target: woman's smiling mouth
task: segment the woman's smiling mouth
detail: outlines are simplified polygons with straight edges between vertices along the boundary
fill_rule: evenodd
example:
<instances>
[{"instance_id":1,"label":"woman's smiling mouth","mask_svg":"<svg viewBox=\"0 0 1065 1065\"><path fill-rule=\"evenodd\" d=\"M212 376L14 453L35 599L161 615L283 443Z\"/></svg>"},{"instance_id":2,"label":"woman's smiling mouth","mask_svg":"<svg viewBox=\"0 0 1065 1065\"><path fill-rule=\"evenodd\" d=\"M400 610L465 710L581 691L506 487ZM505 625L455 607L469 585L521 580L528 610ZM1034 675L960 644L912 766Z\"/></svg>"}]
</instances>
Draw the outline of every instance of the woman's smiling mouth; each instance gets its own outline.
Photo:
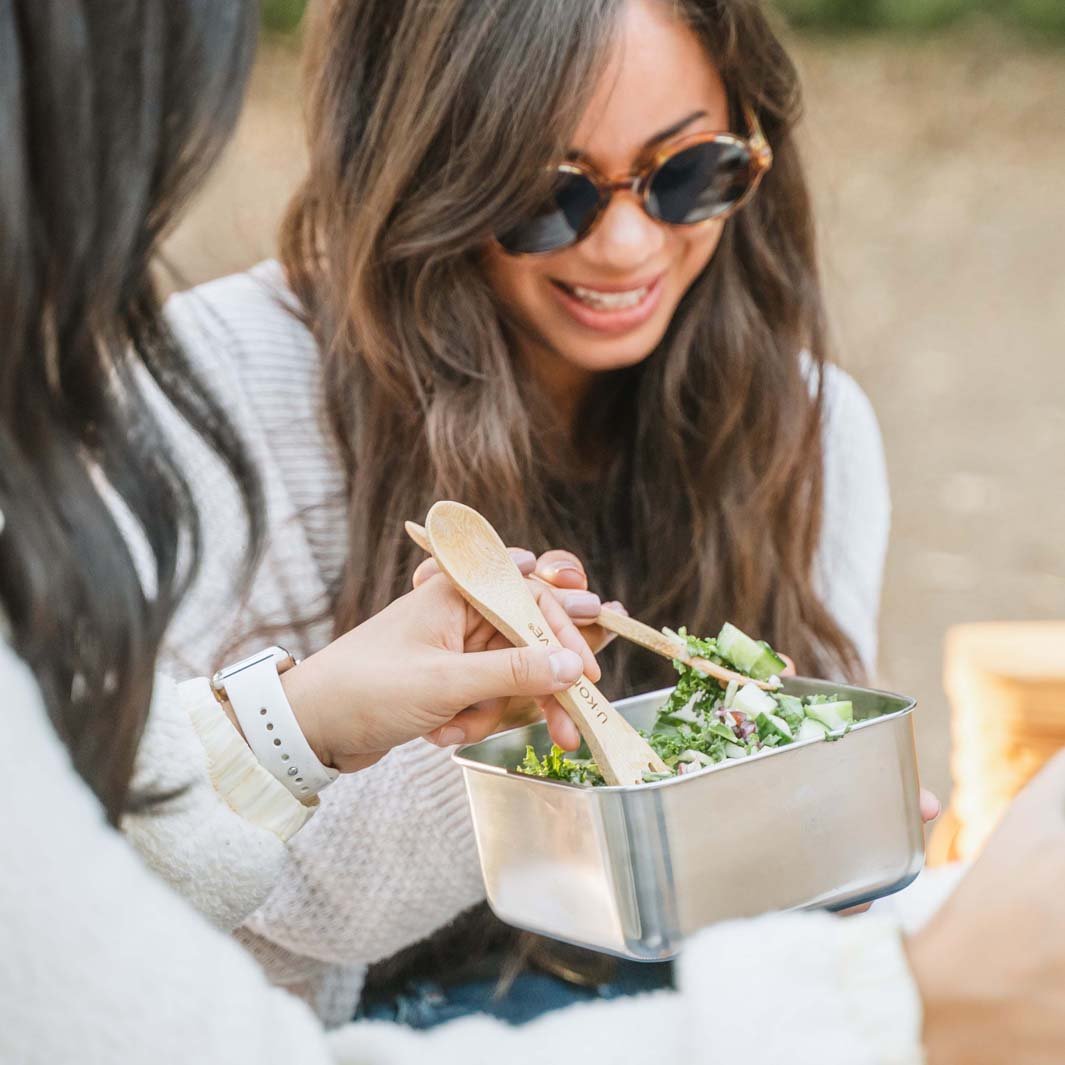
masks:
<instances>
[{"instance_id":1,"label":"woman's smiling mouth","mask_svg":"<svg viewBox=\"0 0 1065 1065\"><path fill-rule=\"evenodd\" d=\"M560 304L579 325L599 332L613 334L627 332L641 325L653 314L659 303L664 275L660 274L653 279L625 286L593 286L552 279L552 286L558 294Z\"/></svg>"}]
</instances>

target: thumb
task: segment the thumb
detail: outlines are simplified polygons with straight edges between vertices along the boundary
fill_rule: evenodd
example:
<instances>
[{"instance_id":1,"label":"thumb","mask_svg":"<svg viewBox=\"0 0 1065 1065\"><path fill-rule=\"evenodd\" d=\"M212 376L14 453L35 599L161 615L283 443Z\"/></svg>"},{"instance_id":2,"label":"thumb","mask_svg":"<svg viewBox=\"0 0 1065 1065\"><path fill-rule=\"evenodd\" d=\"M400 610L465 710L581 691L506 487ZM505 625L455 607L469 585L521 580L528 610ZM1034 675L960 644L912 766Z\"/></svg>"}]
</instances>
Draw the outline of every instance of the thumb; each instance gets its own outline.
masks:
<instances>
[{"instance_id":1,"label":"thumb","mask_svg":"<svg viewBox=\"0 0 1065 1065\"><path fill-rule=\"evenodd\" d=\"M584 667L581 655L564 648L522 647L464 654L455 658L453 701L460 705L469 705L497 698L519 696L538 696L556 693L572 686L581 677Z\"/></svg>"}]
</instances>

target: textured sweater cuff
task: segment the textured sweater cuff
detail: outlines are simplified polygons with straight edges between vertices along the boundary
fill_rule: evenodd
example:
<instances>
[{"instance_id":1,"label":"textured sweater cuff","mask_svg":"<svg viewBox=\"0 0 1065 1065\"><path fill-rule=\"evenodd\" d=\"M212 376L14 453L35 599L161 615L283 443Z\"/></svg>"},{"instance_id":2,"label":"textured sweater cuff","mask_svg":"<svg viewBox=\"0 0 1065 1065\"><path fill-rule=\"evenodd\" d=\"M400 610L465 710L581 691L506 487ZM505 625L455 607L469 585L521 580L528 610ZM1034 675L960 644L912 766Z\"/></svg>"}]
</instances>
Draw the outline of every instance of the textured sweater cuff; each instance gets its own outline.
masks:
<instances>
[{"instance_id":1,"label":"textured sweater cuff","mask_svg":"<svg viewBox=\"0 0 1065 1065\"><path fill-rule=\"evenodd\" d=\"M920 1065L925 1061L921 1044L922 1010L918 992L909 969L898 925L873 915L842 919L823 914L793 914L721 925L697 937L679 963L679 987L692 1002L727 1004L746 999L766 1021L765 1004L772 1002L772 1017L753 1034L746 1025L717 1026L722 1045L714 1047L722 1061L742 1060L751 1037L759 1042L759 1064L801 1065Z\"/></svg>"},{"instance_id":2,"label":"textured sweater cuff","mask_svg":"<svg viewBox=\"0 0 1065 1065\"><path fill-rule=\"evenodd\" d=\"M306 804L300 802L262 766L217 702L206 679L199 678L179 684L180 696L206 752L211 780L216 792L231 809L249 822L274 834L283 841L287 841L308 821L318 807L317 798Z\"/></svg>"}]
</instances>

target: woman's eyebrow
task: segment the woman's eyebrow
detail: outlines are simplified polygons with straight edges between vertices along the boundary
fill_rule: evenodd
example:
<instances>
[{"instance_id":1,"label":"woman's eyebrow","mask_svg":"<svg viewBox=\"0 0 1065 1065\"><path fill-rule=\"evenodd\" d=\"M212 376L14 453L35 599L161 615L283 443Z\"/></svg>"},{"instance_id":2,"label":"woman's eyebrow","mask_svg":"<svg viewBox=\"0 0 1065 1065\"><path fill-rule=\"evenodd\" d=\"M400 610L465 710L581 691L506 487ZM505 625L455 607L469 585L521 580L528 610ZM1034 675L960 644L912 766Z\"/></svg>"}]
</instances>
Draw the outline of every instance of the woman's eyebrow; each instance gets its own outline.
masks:
<instances>
[{"instance_id":1,"label":"woman's eyebrow","mask_svg":"<svg viewBox=\"0 0 1065 1065\"><path fill-rule=\"evenodd\" d=\"M697 110L665 129L651 137L643 146L642 150L646 151L675 136L696 120L707 116L707 112L703 110Z\"/></svg>"},{"instance_id":2,"label":"woman's eyebrow","mask_svg":"<svg viewBox=\"0 0 1065 1065\"><path fill-rule=\"evenodd\" d=\"M669 127L655 134L647 140L640 150L646 152L675 136L696 120L707 116L708 112L704 110L698 110L691 113ZM566 154L566 160L571 161L576 161L584 158L584 153L577 149L570 149Z\"/></svg>"}]
</instances>

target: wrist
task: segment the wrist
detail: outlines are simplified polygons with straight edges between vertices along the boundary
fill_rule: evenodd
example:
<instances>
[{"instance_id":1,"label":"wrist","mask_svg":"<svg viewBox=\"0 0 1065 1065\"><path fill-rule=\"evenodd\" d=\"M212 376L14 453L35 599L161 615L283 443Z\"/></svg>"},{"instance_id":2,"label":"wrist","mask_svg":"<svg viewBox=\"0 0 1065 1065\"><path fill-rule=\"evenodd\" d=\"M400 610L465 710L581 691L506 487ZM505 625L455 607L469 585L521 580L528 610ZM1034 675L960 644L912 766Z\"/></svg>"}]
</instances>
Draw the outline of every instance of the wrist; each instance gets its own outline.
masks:
<instances>
[{"instance_id":1,"label":"wrist","mask_svg":"<svg viewBox=\"0 0 1065 1065\"><path fill-rule=\"evenodd\" d=\"M318 710L328 693L322 691L313 656L280 676L281 684L294 716L308 744L321 763L328 767L335 768L333 753L323 731Z\"/></svg>"},{"instance_id":2,"label":"wrist","mask_svg":"<svg viewBox=\"0 0 1065 1065\"><path fill-rule=\"evenodd\" d=\"M301 683L291 686L303 716L298 716L283 682L286 675L295 672L298 664L289 652L277 646L264 649L222 669L212 678L211 685L222 708L261 764L301 802L307 802L336 778L338 772L320 757L314 711L315 699L303 696ZM310 741L318 742L317 750Z\"/></svg>"},{"instance_id":3,"label":"wrist","mask_svg":"<svg viewBox=\"0 0 1065 1065\"><path fill-rule=\"evenodd\" d=\"M345 773L355 772L372 765L382 757L385 751L375 750L366 733L366 716L352 693L358 689L356 662L346 653L342 659L332 660L339 653L335 643L315 653L280 678L293 712L308 743L319 760L325 765Z\"/></svg>"}]
</instances>

